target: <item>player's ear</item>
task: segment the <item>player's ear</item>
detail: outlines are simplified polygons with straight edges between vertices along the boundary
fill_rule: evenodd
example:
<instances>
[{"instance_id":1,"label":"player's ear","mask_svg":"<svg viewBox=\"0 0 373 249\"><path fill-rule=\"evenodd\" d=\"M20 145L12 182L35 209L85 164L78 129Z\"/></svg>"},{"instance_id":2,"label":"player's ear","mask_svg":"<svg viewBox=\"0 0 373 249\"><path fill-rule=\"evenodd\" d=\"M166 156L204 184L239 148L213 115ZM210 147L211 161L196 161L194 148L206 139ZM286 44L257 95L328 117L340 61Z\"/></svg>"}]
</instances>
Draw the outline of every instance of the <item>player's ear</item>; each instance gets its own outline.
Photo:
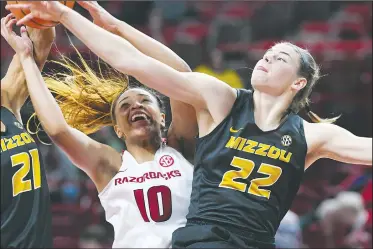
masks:
<instances>
[{"instance_id":1,"label":"player's ear","mask_svg":"<svg viewBox=\"0 0 373 249\"><path fill-rule=\"evenodd\" d=\"M114 127L113 127L116 134L117 134L118 138L123 139L127 138L125 136L125 135L120 129L118 125L114 125Z\"/></svg>"},{"instance_id":2,"label":"player's ear","mask_svg":"<svg viewBox=\"0 0 373 249\"><path fill-rule=\"evenodd\" d=\"M162 127L165 127L165 121L166 117L165 113L161 113L161 123Z\"/></svg>"}]
</instances>

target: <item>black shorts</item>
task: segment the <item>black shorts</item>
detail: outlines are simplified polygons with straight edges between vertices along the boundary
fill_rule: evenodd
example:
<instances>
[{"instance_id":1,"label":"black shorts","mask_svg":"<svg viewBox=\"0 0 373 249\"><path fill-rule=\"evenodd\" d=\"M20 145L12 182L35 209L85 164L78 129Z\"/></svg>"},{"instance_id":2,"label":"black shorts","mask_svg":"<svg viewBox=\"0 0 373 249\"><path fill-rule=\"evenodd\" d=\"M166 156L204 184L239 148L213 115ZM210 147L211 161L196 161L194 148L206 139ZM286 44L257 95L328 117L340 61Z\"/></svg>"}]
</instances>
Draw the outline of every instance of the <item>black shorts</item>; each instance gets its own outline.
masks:
<instances>
[{"instance_id":1,"label":"black shorts","mask_svg":"<svg viewBox=\"0 0 373 249\"><path fill-rule=\"evenodd\" d=\"M244 236L233 233L222 227L213 225L203 225L189 224L185 227L179 228L174 231L172 238L172 248L275 248L274 239L268 239L268 241L258 240L253 237L249 235Z\"/></svg>"}]
</instances>

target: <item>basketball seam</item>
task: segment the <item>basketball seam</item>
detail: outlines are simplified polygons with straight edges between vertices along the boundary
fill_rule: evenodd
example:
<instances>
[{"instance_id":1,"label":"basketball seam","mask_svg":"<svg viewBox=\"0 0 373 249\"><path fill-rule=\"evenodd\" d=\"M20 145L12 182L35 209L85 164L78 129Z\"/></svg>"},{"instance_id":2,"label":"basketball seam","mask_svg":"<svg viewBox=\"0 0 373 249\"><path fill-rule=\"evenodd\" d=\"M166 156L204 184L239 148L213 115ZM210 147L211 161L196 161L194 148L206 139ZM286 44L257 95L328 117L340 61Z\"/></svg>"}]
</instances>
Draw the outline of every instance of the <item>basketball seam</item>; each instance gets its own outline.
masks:
<instances>
[{"instance_id":1,"label":"basketball seam","mask_svg":"<svg viewBox=\"0 0 373 249\"><path fill-rule=\"evenodd\" d=\"M30 21L35 24L43 27L47 27L50 28L55 26L52 26L41 24L32 19ZM24 9L20 9L23 15L26 16L27 14L22 10ZM56 24L58 24L58 22L50 21ZM15 2L18 4L18 1ZM66 3L66 1L63 2Z\"/></svg>"}]
</instances>

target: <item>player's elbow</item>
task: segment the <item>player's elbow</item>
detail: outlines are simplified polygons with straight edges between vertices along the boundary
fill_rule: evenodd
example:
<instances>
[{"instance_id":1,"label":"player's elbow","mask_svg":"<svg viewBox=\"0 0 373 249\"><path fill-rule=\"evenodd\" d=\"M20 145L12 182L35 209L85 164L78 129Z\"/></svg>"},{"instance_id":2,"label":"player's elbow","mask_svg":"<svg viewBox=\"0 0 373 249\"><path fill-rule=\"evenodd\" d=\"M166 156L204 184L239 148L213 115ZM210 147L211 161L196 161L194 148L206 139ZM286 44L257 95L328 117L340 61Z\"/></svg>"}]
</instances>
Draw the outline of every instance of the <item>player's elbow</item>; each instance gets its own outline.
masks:
<instances>
[{"instance_id":1,"label":"player's elbow","mask_svg":"<svg viewBox=\"0 0 373 249\"><path fill-rule=\"evenodd\" d=\"M66 134L68 134L70 128L66 123L64 124L56 124L49 128L46 125L44 129L45 131L52 140L57 142L58 141L62 139L60 138L66 137Z\"/></svg>"}]
</instances>

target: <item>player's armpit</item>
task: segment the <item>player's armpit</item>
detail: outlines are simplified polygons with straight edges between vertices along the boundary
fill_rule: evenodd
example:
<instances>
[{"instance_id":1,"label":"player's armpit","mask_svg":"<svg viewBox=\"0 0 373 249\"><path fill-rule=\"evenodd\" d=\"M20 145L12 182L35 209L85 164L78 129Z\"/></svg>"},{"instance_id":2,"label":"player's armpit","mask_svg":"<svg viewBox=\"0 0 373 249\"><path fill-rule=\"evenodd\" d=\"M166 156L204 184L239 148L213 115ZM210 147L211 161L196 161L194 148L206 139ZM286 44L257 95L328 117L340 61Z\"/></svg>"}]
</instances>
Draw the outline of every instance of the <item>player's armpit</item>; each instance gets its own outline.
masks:
<instances>
[{"instance_id":1,"label":"player's armpit","mask_svg":"<svg viewBox=\"0 0 373 249\"><path fill-rule=\"evenodd\" d=\"M51 137L54 143L64 151L68 157L73 163L75 165L84 171L92 179L96 186L98 191L102 190L108 183L111 179L118 171L121 165L121 155L114 149L109 146L100 143L92 139L83 133L73 128L69 127L65 131L56 135Z\"/></svg>"},{"instance_id":2,"label":"player's armpit","mask_svg":"<svg viewBox=\"0 0 373 249\"><path fill-rule=\"evenodd\" d=\"M182 102L173 100L171 98L170 102L172 115L172 122L168 130L167 139L168 137L168 144L183 154L184 157L191 161L193 160L194 153L195 149L195 138L198 132L198 127L195 110L192 106Z\"/></svg>"}]
</instances>

